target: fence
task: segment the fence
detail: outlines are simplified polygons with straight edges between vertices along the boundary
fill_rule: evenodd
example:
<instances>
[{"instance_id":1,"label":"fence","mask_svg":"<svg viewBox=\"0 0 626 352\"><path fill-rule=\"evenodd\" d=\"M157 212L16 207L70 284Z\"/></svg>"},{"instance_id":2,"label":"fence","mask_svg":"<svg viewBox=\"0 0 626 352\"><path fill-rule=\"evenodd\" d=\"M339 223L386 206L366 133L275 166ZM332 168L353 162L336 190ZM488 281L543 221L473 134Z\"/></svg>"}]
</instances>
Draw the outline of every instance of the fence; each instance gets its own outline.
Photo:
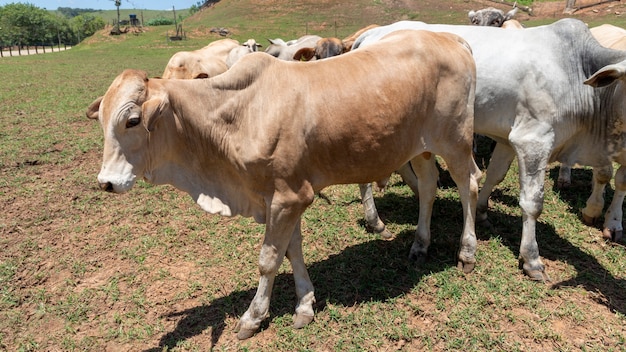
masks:
<instances>
[{"instance_id":1,"label":"fence","mask_svg":"<svg viewBox=\"0 0 626 352\"><path fill-rule=\"evenodd\" d=\"M23 46L4 46L0 45L0 57L11 56L17 56L48 53L63 51L71 48L72 47L66 44L59 45L38 45L22 47Z\"/></svg>"}]
</instances>

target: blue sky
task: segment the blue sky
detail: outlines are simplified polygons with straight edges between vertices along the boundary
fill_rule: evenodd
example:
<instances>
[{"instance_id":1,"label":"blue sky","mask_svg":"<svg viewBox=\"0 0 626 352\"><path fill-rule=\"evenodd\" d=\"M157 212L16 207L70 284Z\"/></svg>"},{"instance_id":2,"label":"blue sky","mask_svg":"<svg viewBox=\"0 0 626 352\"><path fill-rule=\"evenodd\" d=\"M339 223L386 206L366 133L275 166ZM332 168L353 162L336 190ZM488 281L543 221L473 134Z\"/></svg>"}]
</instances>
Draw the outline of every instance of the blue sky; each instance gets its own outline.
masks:
<instances>
[{"instance_id":1,"label":"blue sky","mask_svg":"<svg viewBox=\"0 0 626 352\"><path fill-rule=\"evenodd\" d=\"M81 8L85 8L109 10L116 10L115 2L111 0L0 0L0 7L12 3L28 3L38 7L50 10L55 10L59 7ZM172 5L176 9L186 9L198 3L198 0L123 0L119 9L137 9L160 10L171 9Z\"/></svg>"}]
</instances>

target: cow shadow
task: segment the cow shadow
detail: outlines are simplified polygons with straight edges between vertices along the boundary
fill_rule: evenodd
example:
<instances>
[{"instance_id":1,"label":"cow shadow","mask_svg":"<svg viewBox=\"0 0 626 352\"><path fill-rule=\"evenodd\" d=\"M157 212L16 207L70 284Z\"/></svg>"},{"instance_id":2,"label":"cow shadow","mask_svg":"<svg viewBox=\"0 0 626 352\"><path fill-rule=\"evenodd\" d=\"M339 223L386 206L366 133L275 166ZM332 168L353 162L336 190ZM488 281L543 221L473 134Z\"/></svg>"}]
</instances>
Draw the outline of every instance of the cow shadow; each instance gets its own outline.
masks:
<instances>
[{"instance_id":1,"label":"cow shadow","mask_svg":"<svg viewBox=\"0 0 626 352\"><path fill-rule=\"evenodd\" d=\"M376 239L349 247L323 261L316 262L308 265L309 274L314 285L317 302L313 309L318 312L324 309L327 304L350 306L371 301L383 301L399 297L409 292L426 276L456 266L456 253L462 226L462 210L460 204L452 200L437 199L433 210L432 239L427 262L418 267L407 259L414 236L414 227L417 221L417 203L414 197L406 197L390 192L375 198L381 218L388 224L414 225L409 229L397 234L393 240ZM557 234L552 226L538 222L536 232L542 257L549 260L566 262L574 267L579 274L569 281L549 284L552 289L575 286L601 293L597 301L613 311L626 315L626 298L622 293L626 288L626 280L615 277L599 263L596 259ZM241 317L256 293L256 288L231 292L228 296L215 299L208 304L169 314L165 318L174 319L181 317L174 330L163 335L158 346L147 351L160 351L165 347L172 349L181 342L200 334L210 327L212 344L216 344L225 331L227 319ZM493 227L488 229L477 226L477 238L487 240L495 236L514 253L519 253L521 234L521 218L492 211L488 214ZM283 273L276 276L270 312L272 318L293 314L295 303L295 292L292 273ZM492 197L495 201L515 206L519 200L495 191ZM266 330L271 321L270 317L262 323L260 330ZM443 187L454 187L444 177ZM361 202L356 194L353 202ZM366 226L363 220L359 226Z\"/></svg>"}]
</instances>

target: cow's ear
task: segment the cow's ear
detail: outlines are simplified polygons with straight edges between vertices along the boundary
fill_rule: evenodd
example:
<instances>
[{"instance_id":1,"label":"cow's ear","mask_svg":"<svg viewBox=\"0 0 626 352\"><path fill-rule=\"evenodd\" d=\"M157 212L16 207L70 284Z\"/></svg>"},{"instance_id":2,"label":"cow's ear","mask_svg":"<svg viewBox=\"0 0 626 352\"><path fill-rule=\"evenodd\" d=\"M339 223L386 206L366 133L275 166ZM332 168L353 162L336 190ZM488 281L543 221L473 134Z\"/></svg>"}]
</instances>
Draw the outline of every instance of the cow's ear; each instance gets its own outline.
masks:
<instances>
[{"instance_id":1,"label":"cow's ear","mask_svg":"<svg viewBox=\"0 0 626 352\"><path fill-rule=\"evenodd\" d=\"M620 63L606 66L600 69L583 83L591 86L595 88L607 86L624 77L626 73L626 62L622 62Z\"/></svg>"},{"instance_id":2,"label":"cow's ear","mask_svg":"<svg viewBox=\"0 0 626 352\"><path fill-rule=\"evenodd\" d=\"M103 97L101 96L92 102L89 106L86 112L86 116L91 119L98 119L99 117L99 108Z\"/></svg>"},{"instance_id":3,"label":"cow's ear","mask_svg":"<svg viewBox=\"0 0 626 352\"><path fill-rule=\"evenodd\" d=\"M159 119L165 112L169 107L169 103L166 95L160 95L152 98L148 100L142 104L142 115L144 119L146 128L149 132L153 131L155 126Z\"/></svg>"},{"instance_id":4,"label":"cow's ear","mask_svg":"<svg viewBox=\"0 0 626 352\"><path fill-rule=\"evenodd\" d=\"M297 61L309 61L314 57L315 53L315 49L313 48L304 48L300 49L294 54L293 59Z\"/></svg>"}]
</instances>

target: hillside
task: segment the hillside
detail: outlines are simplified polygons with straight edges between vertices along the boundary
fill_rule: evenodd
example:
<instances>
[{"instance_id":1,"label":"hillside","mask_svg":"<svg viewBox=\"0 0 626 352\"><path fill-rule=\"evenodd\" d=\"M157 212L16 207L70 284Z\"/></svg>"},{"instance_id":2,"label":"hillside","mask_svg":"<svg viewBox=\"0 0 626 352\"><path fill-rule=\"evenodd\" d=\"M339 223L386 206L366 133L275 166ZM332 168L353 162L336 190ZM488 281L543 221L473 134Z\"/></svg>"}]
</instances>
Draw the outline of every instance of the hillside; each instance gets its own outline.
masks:
<instances>
[{"instance_id":1,"label":"hillside","mask_svg":"<svg viewBox=\"0 0 626 352\"><path fill-rule=\"evenodd\" d=\"M347 2L338 0L303 1L294 2L287 0L223 0L213 6L202 10L184 21L186 28L197 28L196 34L202 34L214 27L226 27L236 36L246 37L261 33L269 37L276 36L290 37L306 33L314 33L325 36L345 36L360 28L373 23L385 24L401 20L417 20L434 23L467 24L467 11L480 9L491 6L507 11L511 9L511 2L504 4L486 0L424 0L420 1L400 0L354 1ZM626 18L620 15L626 12L626 4L618 1L583 9L570 16L579 18L588 22L611 22L617 24L626 23ZM566 16L563 12L565 1L544 1L534 3L532 15L519 10L516 18L529 26L547 23ZM584 1L578 0L575 5L582 6L599 2L590 0Z\"/></svg>"}]
</instances>

